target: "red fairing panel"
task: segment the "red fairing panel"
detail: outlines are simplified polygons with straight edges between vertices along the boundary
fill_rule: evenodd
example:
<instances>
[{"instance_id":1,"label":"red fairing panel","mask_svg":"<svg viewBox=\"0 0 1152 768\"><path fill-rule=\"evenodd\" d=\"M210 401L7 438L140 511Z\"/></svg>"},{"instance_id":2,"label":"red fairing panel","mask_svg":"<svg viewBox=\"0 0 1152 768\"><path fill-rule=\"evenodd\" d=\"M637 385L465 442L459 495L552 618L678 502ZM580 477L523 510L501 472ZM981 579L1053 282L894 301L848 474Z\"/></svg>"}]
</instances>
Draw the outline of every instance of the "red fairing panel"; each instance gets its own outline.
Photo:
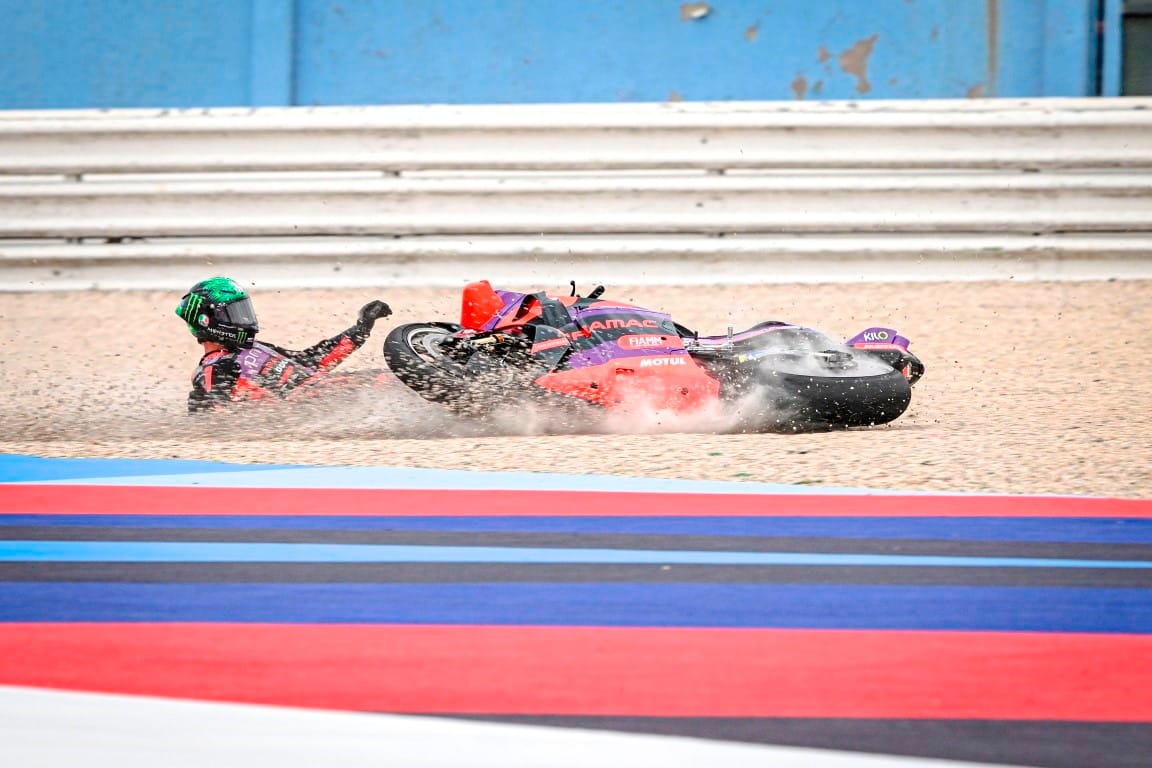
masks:
<instances>
[{"instance_id":1,"label":"red fairing panel","mask_svg":"<svg viewBox=\"0 0 1152 768\"><path fill-rule=\"evenodd\" d=\"M596 366L553 372L536 379L536 384L552 391L580 398L608 407L635 407L674 411L681 413L698 411L719 403L720 385L687 355L654 355L612 361Z\"/></svg>"}]
</instances>

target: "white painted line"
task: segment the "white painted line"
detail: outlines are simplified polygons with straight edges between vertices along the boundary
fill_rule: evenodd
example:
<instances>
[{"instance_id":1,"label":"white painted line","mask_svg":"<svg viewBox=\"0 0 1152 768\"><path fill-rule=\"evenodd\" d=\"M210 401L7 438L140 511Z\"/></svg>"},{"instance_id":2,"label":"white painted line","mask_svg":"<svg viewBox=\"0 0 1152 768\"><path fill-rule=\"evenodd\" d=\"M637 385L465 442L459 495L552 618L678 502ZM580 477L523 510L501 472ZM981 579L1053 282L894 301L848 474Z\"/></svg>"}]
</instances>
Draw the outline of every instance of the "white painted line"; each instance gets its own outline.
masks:
<instances>
[{"instance_id":1,"label":"white painted line","mask_svg":"<svg viewBox=\"0 0 1152 768\"><path fill-rule=\"evenodd\" d=\"M590 766L633 768L639 766L733 768L747 766L783 768L960 768L977 764L807 749L776 747L676 737L654 736L547 727L481 723L451 719L337 712L9 687L0 687L0 762L12 768L157 768L231 768L395 765L410 768L586 768Z\"/></svg>"},{"instance_id":2,"label":"white painted line","mask_svg":"<svg viewBox=\"0 0 1152 768\"><path fill-rule=\"evenodd\" d=\"M495 472L398 467L311 467L264 469L254 466L251 471L230 470L148 475L124 475L33 481L33 484L68 485L196 486L218 488L270 488L411 489L583 491L766 494L876 494L921 493L917 491L900 492L885 489L849 488L734 481L704 481L599 475L576 475L536 472Z\"/></svg>"}]
</instances>

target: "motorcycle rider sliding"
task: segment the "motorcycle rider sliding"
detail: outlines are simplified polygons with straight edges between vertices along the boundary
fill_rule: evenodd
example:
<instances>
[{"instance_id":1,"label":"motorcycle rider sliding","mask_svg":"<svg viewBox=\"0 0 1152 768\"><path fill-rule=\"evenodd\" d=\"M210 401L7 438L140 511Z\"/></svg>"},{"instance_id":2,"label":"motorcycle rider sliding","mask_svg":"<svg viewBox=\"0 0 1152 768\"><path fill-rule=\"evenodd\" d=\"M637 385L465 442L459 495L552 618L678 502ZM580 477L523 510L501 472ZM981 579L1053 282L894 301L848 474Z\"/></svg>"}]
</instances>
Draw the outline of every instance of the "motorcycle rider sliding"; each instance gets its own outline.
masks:
<instances>
[{"instance_id":1,"label":"motorcycle rider sliding","mask_svg":"<svg viewBox=\"0 0 1152 768\"><path fill-rule=\"evenodd\" d=\"M193 376L193 386L188 397L189 413L222 408L230 403L285 396L298 388L312 385L366 342L376 321L392 314L389 306L380 299L367 303L360 310L355 324L341 333L298 352L255 340L260 327L249 294L228 277L215 277L196 283L182 298L175 311L203 347L204 353Z\"/></svg>"}]
</instances>

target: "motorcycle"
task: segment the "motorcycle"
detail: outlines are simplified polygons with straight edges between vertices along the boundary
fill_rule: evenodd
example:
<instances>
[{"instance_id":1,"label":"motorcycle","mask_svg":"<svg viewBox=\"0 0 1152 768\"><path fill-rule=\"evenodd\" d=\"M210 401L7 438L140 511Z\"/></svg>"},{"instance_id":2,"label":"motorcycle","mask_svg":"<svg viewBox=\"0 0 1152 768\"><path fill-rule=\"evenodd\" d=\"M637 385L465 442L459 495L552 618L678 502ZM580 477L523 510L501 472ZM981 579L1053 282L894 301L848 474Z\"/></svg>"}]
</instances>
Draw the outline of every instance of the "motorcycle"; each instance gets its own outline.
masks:
<instances>
[{"instance_id":1,"label":"motorcycle","mask_svg":"<svg viewBox=\"0 0 1152 768\"><path fill-rule=\"evenodd\" d=\"M813 328L777 321L763 321L741 332L704 336L676 322L668 314L626 303L602 299L604 286L598 286L586 296L578 296L573 282L570 296L497 290L483 279L463 288L460 323L428 322L397 325L383 344L387 364L398 379L421 396L465 416L483 416L532 402L585 417L645 409L682 415L712 413L724 428L739 431L793 431L877 425L891 422L905 412L911 400L911 387L924 374L924 364L909 349L909 341L891 328L870 327L842 343Z\"/></svg>"}]
</instances>

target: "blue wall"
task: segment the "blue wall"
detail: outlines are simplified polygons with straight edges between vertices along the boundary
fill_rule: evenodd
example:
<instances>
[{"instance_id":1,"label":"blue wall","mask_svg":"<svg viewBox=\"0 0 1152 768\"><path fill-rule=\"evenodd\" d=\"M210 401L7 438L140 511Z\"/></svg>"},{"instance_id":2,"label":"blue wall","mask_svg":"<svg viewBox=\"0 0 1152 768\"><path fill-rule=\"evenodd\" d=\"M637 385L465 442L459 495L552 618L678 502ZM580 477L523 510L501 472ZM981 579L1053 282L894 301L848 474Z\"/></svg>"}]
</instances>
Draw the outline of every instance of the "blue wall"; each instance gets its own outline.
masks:
<instances>
[{"instance_id":1,"label":"blue wall","mask_svg":"<svg viewBox=\"0 0 1152 768\"><path fill-rule=\"evenodd\" d=\"M1107 93L1113 78L1101 75L1095 24L1103 5L1111 36L1120 0L885 0L710 0L709 4L667 0L129 0L0 0L0 108L151 107L303 104L463 103L765 99L949 98L981 96L1071 96ZM693 19L692 7L708 5L708 13Z\"/></svg>"}]
</instances>

